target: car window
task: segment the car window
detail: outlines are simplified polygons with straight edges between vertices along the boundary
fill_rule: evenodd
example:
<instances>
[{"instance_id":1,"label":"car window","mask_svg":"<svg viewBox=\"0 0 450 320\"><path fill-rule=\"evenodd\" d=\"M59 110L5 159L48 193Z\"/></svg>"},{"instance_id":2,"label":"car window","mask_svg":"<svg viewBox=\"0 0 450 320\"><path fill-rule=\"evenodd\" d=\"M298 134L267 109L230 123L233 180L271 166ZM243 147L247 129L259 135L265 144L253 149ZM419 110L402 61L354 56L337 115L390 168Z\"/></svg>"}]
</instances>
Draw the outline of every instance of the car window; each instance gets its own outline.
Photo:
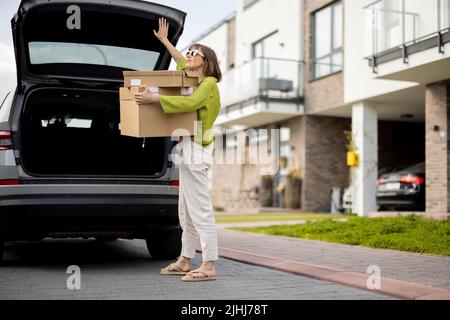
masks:
<instances>
[{"instance_id":1,"label":"car window","mask_svg":"<svg viewBox=\"0 0 450 320\"><path fill-rule=\"evenodd\" d=\"M401 171L412 171L425 172L425 162L417 164L416 164L412 166L406 168Z\"/></svg>"},{"instance_id":2,"label":"car window","mask_svg":"<svg viewBox=\"0 0 450 320\"><path fill-rule=\"evenodd\" d=\"M155 66L160 54L159 52L149 51L138 49L101 45L74 43L52 42L28 42L30 57L30 61L33 65L61 63L101 65L117 67L128 69L141 71L146 70L154 70Z\"/></svg>"},{"instance_id":3,"label":"car window","mask_svg":"<svg viewBox=\"0 0 450 320\"><path fill-rule=\"evenodd\" d=\"M92 123L92 119L80 118L68 117L64 117L64 119L63 119L59 117L53 116L49 119L41 119L41 127L55 127L60 126L58 127L77 128L91 128Z\"/></svg>"},{"instance_id":4,"label":"car window","mask_svg":"<svg viewBox=\"0 0 450 320\"><path fill-rule=\"evenodd\" d=\"M8 92L0 105L0 110L1 108L7 99L11 92Z\"/></svg>"}]
</instances>

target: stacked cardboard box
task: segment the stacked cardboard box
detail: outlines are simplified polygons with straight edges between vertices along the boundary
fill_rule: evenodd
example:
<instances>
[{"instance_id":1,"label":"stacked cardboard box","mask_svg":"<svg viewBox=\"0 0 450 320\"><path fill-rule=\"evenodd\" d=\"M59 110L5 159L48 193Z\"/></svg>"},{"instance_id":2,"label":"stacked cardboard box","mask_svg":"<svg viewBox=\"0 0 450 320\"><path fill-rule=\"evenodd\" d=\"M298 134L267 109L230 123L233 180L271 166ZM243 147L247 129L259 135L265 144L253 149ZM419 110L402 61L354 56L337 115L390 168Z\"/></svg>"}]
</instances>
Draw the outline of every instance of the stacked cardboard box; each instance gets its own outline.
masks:
<instances>
[{"instance_id":1,"label":"stacked cardboard box","mask_svg":"<svg viewBox=\"0 0 450 320\"><path fill-rule=\"evenodd\" d=\"M197 112L170 114L165 114L160 104L154 103L138 105L133 98L135 94L144 90L144 87L149 88L152 93L160 95L168 95L172 96L189 95L198 87L199 79L197 73L188 71L152 71L148 72L134 71L124 71L124 87L120 88L120 111L121 133L123 135L137 137L158 137L181 136L191 136L196 134L195 122L197 119ZM179 133L182 131L174 132L177 129L183 129L184 134Z\"/></svg>"}]
</instances>

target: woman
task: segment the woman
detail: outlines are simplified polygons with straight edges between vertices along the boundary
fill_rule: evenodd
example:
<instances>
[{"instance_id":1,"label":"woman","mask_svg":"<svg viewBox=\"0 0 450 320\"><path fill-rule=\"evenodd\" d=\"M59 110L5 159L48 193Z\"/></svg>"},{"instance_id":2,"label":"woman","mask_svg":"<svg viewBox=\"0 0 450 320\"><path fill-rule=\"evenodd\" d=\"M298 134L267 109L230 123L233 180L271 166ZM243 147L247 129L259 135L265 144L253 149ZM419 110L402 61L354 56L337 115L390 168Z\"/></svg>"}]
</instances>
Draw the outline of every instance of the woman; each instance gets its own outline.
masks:
<instances>
[{"instance_id":1,"label":"woman","mask_svg":"<svg viewBox=\"0 0 450 320\"><path fill-rule=\"evenodd\" d=\"M177 70L191 70L199 73L201 82L196 90L189 96L157 96L152 94L147 90L135 96L136 102L142 104L159 102L166 114L197 111L197 118L201 123L201 129L194 138L184 137L176 147L183 161L179 165L180 184L179 213L180 224L183 231L182 236L182 247L181 254L177 261L162 269L160 274L184 274L183 281L192 281L215 280L216 276L215 263L218 259L217 231L211 201L208 190L208 171L212 166L214 144L213 125L220 108L220 98L217 84L221 79L221 73L215 52L207 46L196 44L191 45L185 59L170 42L167 37L169 25L164 18L159 18L159 32L154 31L156 37L163 43L177 63ZM191 260L195 255L198 240L200 240L203 262L199 268L192 270ZM192 159L187 159L188 152Z\"/></svg>"}]
</instances>

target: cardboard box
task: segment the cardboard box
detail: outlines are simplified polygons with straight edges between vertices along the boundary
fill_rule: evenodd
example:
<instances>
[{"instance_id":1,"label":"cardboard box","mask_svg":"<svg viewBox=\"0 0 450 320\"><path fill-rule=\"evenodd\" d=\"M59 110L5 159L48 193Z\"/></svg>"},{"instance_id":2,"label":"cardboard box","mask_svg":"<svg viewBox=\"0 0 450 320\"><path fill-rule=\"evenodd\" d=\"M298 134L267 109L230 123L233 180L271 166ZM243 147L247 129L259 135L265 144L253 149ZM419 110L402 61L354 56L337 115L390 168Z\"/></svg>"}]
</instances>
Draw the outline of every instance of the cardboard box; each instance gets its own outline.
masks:
<instances>
[{"instance_id":1,"label":"cardboard box","mask_svg":"<svg viewBox=\"0 0 450 320\"><path fill-rule=\"evenodd\" d=\"M143 85L147 86L164 87L197 87L199 82L198 73L190 71L168 71L165 70L161 71L151 71L147 72L143 71L123 71L124 79L124 86L126 87L139 86Z\"/></svg>"},{"instance_id":2,"label":"cardboard box","mask_svg":"<svg viewBox=\"0 0 450 320\"><path fill-rule=\"evenodd\" d=\"M197 119L197 111L187 113L165 114L160 104L148 104L138 105L134 99L134 95L144 89L140 86L150 87L150 89L154 94L175 96L186 95L190 95L198 87L198 76L196 73L183 71L154 71L150 72L124 71L125 87L120 88L120 111L121 133L123 135L137 137L154 137L185 136L192 136L196 134L195 122ZM184 129L188 134L173 133L177 129Z\"/></svg>"}]
</instances>

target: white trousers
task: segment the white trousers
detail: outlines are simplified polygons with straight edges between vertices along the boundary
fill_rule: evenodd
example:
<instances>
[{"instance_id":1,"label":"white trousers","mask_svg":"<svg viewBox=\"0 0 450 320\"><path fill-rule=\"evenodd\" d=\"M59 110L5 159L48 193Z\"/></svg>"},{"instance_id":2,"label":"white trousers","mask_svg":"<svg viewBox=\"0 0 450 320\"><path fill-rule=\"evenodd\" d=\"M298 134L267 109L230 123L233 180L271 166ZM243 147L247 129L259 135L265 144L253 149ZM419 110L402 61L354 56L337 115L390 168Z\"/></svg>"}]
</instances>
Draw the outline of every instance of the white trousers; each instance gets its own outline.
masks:
<instances>
[{"instance_id":1,"label":"white trousers","mask_svg":"<svg viewBox=\"0 0 450 320\"><path fill-rule=\"evenodd\" d=\"M218 242L217 231L212 203L208 189L209 185L209 178L208 173L211 169L213 162L214 141L207 147L203 147L199 144L191 140L190 137L183 137L182 141L176 145L176 149L175 154L178 154L179 164L179 218L182 231L182 246L181 255L190 258L194 258L198 242L200 241L203 261L213 261L218 260Z\"/></svg>"}]
</instances>

